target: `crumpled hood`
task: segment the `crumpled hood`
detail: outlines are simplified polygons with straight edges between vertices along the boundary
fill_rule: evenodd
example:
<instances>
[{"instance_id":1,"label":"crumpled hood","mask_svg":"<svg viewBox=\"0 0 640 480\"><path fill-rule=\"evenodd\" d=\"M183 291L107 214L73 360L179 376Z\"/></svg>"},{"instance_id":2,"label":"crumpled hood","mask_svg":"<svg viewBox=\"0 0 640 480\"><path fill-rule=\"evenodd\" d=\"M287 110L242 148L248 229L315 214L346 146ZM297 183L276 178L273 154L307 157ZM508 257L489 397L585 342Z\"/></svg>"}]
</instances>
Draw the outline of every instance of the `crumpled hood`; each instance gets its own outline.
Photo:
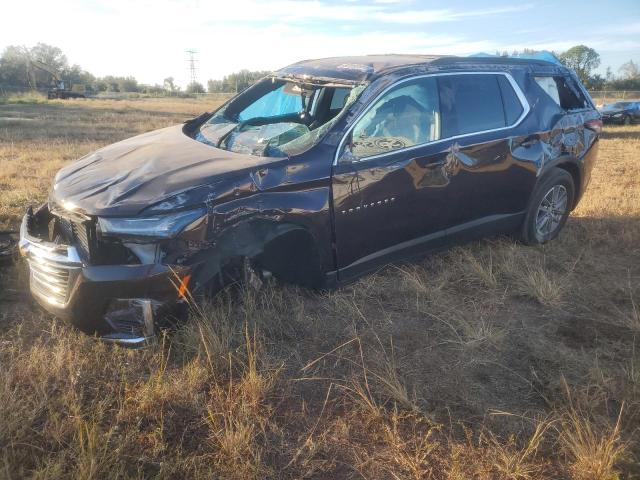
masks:
<instances>
[{"instance_id":1,"label":"crumpled hood","mask_svg":"<svg viewBox=\"0 0 640 480\"><path fill-rule=\"evenodd\" d=\"M184 134L181 124L137 136L102 148L61 169L55 178L52 199L59 203L71 203L86 214L109 216L129 216L136 215L145 208L198 186L222 182L224 177L270 163L277 159L238 154L209 146L195 140Z\"/></svg>"}]
</instances>

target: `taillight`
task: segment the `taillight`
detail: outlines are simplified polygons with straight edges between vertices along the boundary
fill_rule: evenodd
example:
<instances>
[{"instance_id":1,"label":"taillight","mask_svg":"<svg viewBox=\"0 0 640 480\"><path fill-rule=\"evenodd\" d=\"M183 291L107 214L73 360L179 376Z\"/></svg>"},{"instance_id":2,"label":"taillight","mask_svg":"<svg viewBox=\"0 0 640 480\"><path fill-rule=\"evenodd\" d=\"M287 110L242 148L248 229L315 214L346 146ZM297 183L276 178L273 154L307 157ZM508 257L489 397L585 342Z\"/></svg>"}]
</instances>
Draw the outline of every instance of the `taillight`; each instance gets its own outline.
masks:
<instances>
[{"instance_id":1,"label":"taillight","mask_svg":"<svg viewBox=\"0 0 640 480\"><path fill-rule=\"evenodd\" d=\"M601 119L591 119L593 120L589 120L584 124L585 128L589 129L593 131L597 134L601 134L603 127L603 123Z\"/></svg>"}]
</instances>

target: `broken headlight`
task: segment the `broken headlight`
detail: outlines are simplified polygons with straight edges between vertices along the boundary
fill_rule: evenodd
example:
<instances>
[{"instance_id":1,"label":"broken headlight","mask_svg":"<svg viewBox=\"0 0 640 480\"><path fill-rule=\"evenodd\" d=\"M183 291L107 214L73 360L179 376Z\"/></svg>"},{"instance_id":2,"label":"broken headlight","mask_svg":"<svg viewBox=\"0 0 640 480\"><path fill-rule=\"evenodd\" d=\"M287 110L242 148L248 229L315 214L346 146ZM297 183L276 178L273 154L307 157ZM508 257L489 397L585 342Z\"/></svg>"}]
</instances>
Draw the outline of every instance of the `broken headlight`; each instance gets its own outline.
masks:
<instances>
[{"instance_id":1,"label":"broken headlight","mask_svg":"<svg viewBox=\"0 0 640 480\"><path fill-rule=\"evenodd\" d=\"M107 236L112 235L138 237L165 238L174 238L187 227L191 224L199 220L206 215L206 208L198 208L200 209L191 210L156 216L127 218L112 218L102 217L97 220L102 234Z\"/></svg>"}]
</instances>

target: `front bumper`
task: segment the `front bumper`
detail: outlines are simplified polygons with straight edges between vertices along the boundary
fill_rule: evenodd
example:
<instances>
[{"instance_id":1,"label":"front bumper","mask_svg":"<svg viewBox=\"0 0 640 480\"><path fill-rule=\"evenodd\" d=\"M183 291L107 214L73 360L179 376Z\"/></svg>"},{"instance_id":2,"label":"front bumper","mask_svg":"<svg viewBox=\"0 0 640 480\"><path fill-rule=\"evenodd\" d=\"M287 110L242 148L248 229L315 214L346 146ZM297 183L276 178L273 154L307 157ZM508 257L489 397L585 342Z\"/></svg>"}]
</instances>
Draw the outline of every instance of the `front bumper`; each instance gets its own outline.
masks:
<instances>
[{"instance_id":1,"label":"front bumper","mask_svg":"<svg viewBox=\"0 0 640 480\"><path fill-rule=\"evenodd\" d=\"M104 340L126 345L140 346L152 337L157 326L165 323L166 319L175 314L183 302L174 286L190 273L191 268L187 266L171 266L160 264L110 265L93 266L84 264L75 245L61 245L45 241L29 233L29 212L23 219L20 232L19 249L28 262L30 274L30 290L35 300L46 310L58 317L67 320L85 332L98 335ZM133 319L119 321L113 320L114 305L121 306L129 300ZM117 310L117 318L124 318L123 310Z\"/></svg>"},{"instance_id":2,"label":"front bumper","mask_svg":"<svg viewBox=\"0 0 640 480\"><path fill-rule=\"evenodd\" d=\"M619 117L607 116L602 116L601 118L603 123L606 124L616 124L621 125L624 123L625 117L624 115Z\"/></svg>"}]
</instances>

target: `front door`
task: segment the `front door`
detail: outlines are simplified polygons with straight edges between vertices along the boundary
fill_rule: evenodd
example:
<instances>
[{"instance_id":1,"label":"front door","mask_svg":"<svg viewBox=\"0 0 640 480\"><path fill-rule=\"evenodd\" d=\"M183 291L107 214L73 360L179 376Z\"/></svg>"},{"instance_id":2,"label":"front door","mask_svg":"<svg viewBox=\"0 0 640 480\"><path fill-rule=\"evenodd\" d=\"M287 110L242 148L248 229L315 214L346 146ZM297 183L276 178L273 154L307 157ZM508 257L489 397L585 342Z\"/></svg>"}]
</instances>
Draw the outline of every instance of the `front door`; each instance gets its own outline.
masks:
<instances>
[{"instance_id":1,"label":"front door","mask_svg":"<svg viewBox=\"0 0 640 480\"><path fill-rule=\"evenodd\" d=\"M441 174L447 155L446 145L434 142L440 139L440 118L436 77L424 77L399 83L377 99L355 124L344 143L333 173L333 192L337 263L343 279L359 274L376 266L384 258L392 258L394 254L405 255L407 249L411 250L413 241L419 237L428 237L434 241L443 236L446 225L446 197L447 183Z\"/></svg>"}]
</instances>

